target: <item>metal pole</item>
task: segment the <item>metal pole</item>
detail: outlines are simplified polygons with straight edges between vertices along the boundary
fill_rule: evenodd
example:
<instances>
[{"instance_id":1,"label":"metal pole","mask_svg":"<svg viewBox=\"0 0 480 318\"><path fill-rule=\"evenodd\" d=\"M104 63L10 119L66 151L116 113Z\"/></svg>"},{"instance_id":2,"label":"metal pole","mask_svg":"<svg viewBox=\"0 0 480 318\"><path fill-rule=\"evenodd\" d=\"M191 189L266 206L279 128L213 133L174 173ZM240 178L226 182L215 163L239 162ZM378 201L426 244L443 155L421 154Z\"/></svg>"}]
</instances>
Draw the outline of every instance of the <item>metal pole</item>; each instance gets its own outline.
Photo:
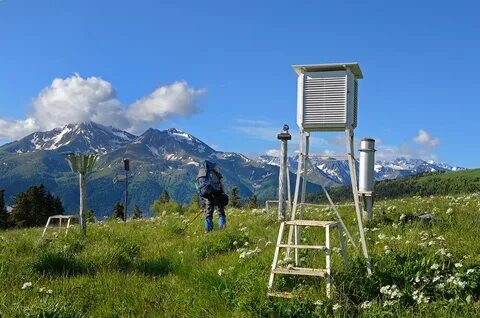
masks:
<instances>
[{"instance_id":1,"label":"metal pole","mask_svg":"<svg viewBox=\"0 0 480 318\"><path fill-rule=\"evenodd\" d=\"M86 180L85 173L79 173L79 180L80 186L79 184L80 190L80 208L79 215L80 231L82 235L86 235L86 226L85 217L86 201L85 199L86 195Z\"/></svg>"},{"instance_id":2,"label":"metal pole","mask_svg":"<svg viewBox=\"0 0 480 318\"><path fill-rule=\"evenodd\" d=\"M279 192L278 196L279 198L278 215L278 219L281 220L285 219L286 213L285 191L286 183L286 174L287 148L287 140L281 140L280 159L279 182Z\"/></svg>"},{"instance_id":3,"label":"metal pole","mask_svg":"<svg viewBox=\"0 0 480 318\"><path fill-rule=\"evenodd\" d=\"M124 216L124 222L128 221L127 220L127 216L128 198L128 171L125 171L125 199Z\"/></svg>"},{"instance_id":4,"label":"metal pole","mask_svg":"<svg viewBox=\"0 0 480 318\"><path fill-rule=\"evenodd\" d=\"M284 220L286 216L286 207L285 196L286 188L290 189L289 188L288 183L288 163L287 159L288 151L288 140L291 140L291 136L288 131L289 130L289 126L285 124L281 133L277 135L277 139L281 140L280 158L279 181L279 195L278 220Z\"/></svg>"}]
</instances>

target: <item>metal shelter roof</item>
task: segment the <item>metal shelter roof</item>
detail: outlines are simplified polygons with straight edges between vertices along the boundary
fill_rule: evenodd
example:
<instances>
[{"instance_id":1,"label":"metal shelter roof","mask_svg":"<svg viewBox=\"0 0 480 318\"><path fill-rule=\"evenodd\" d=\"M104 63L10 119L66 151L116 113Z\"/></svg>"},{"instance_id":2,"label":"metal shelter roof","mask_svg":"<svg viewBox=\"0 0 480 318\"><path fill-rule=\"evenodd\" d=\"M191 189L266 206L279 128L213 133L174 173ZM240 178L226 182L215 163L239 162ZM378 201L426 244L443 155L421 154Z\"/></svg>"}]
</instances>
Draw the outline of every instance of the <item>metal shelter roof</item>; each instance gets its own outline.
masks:
<instances>
[{"instance_id":1,"label":"metal shelter roof","mask_svg":"<svg viewBox=\"0 0 480 318\"><path fill-rule=\"evenodd\" d=\"M296 65L292 65L293 68L298 75L302 73L309 72L316 72L337 71L350 69L349 70L353 73L357 79L362 79L363 75L359 65L355 61L350 63L343 63L321 64L314 64Z\"/></svg>"}]
</instances>

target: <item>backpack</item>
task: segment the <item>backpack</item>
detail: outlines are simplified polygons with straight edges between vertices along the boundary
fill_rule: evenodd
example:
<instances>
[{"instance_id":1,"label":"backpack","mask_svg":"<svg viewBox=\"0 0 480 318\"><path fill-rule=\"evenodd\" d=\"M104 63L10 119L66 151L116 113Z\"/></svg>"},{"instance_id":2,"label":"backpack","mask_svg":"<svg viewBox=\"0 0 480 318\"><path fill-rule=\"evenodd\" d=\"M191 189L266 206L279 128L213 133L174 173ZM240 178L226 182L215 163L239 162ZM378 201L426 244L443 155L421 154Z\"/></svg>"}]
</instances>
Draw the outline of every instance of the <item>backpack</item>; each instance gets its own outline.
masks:
<instances>
[{"instance_id":1,"label":"backpack","mask_svg":"<svg viewBox=\"0 0 480 318\"><path fill-rule=\"evenodd\" d=\"M212 200L215 194L222 192L222 186L221 188L220 178L216 171L214 170L215 164L207 160L206 160L201 163L197 177L197 186L199 194L201 197Z\"/></svg>"}]
</instances>

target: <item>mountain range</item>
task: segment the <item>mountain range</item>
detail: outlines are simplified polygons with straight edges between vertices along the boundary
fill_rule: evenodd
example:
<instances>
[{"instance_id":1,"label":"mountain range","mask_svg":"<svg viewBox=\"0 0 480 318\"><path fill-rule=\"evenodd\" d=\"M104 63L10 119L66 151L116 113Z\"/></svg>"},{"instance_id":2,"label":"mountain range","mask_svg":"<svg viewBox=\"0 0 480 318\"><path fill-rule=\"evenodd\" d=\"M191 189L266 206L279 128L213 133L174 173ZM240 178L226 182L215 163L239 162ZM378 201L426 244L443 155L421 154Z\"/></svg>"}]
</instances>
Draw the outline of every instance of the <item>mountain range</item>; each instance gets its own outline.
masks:
<instances>
[{"instance_id":1,"label":"mountain range","mask_svg":"<svg viewBox=\"0 0 480 318\"><path fill-rule=\"evenodd\" d=\"M33 185L42 183L52 192L63 200L67 213L78 211L78 177L70 169L65 158L65 153L97 153L99 157L94 169L88 176L87 192L89 205L99 217L109 215L115 202L123 200L124 185L112 183L115 176L123 173L123 158L130 158L132 179L129 189L130 213L136 203L146 213L150 206L163 190L167 190L172 198L180 202L188 203L195 192L195 180L199 163L204 160L211 160L218 163L225 178L227 187L237 186L242 197L246 197L255 194L262 199L275 198L278 184L278 158L270 156L261 156L255 159L251 159L239 153L217 151L189 133L173 128L165 130L149 129L139 136L111 127L92 122L67 124L63 127L43 132L35 132L19 140L0 146L0 188L4 188L7 202L11 204L15 195ZM418 160L396 159L398 160L377 162L375 167L377 180L389 179L429 171L445 171L462 169L445 164ZM310 191L319 191L319 181L329 186L349 184L348 166L345 162L313 157L312 162L315 167L315 173L311 175L308 185ZM296 158L289 158L292 188L295 181Z\"/></svg>"}]
</instances>

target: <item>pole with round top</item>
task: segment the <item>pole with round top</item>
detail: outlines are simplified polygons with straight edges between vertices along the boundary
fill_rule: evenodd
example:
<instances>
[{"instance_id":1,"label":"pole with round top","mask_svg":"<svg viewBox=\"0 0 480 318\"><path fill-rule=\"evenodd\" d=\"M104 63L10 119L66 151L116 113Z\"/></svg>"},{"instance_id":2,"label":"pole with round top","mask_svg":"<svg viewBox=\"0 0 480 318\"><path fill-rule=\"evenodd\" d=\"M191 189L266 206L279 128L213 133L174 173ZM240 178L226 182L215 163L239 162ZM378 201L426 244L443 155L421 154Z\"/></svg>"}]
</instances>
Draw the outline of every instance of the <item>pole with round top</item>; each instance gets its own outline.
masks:
<instances>
[{"instance_id":1,"label":"pole with round top","mask_svg":"<svg viewBox=\"0 0 480 318\"><path fill-rule=\"evenodd\" d=\"M95 163L99 156L92 154L87 155L81 154L77 154L71 153L66 155L66 158L69 163L70 167L72 171L79 174L80 201L79 221L80 225L80 231L82 235L86 235L86 224L85 213L87 208L86 205L86 174L92 170Z\"/></svg>"},{"instance_id":2,"label":"pole with round top","mask_svg":"<svg viewBox=\"0 0 480 318\"><path fill-rule=\"evenodd\" d=\"M279 182L279 191L278 198L279 196L278 220L284 220L286 215L286 199L285 195L289 187L288 182L288 163L287 159L288 147L288 140L291 140L291 136L289 132L289 126L285 124L283 127L283 131L277 135L277 139L281 140L280 157Z\"/></svg>"}]
</instances>

